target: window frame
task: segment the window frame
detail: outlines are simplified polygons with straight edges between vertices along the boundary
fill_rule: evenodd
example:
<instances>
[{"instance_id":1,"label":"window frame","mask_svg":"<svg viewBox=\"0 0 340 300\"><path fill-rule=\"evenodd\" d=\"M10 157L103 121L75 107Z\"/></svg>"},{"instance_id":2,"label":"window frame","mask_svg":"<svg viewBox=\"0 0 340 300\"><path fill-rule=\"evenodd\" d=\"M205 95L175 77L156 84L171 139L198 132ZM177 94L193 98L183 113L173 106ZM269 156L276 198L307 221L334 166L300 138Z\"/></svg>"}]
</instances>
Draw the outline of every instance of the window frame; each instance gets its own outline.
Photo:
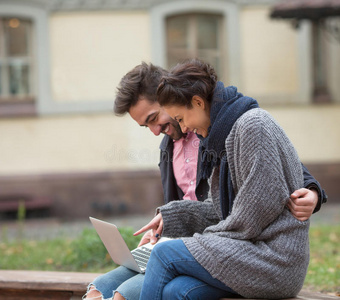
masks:
<instances>
[{"instance_id":1,"label":"window frame","mask_svg":"<svg viewBox=\"0 0 340 300\"><path fill-rule=\"evenodd\" d=\"M33 49L33 41L34 43L33 30L34 32L32 21L26 18L19 18L16 16L0 16L0 30L2 34L0 34L0 39L2 39L0 46L3 49L0 49L0 57L1 67L4 67L4 69L1 68L0 74L2 81L2 86L4 94L0 94L0 103L4 102L9 103L13 101L13 103L28 102L34 102L34 97L35 91L33 83L34 72ZM17 18L21 21L25 21L31 23L28 29L28 36L27 55L9 55L6 50L6 38L4 26L7 20ZM29 74L27 79L29 87L29 91L26 95L14 94L15 95L10 94L10 87L9 89L10 79L9 81L10 76L9 67L16 61L20 61L19 65L25 66L29 66Z\"/></svg>"},{"instance_id":2,"label":"window frame","mask_svg":"<svg viewBox=\"0 0 340 300\"><path fill-rule=\"evenodd\" d=\"M37 6L29 1L26 3L16 4L11 1L4 1L0 3L0 17L3 18L13 17L27 19L32 22L32 39L31 43L32 51L32 66L31 87L34 94L27 97L3 97L0 103L0 118L15 117L23 117L39 115L44 108L51 100L50 94L49 73L50 68L49 63L49 51L48 32L49 28L48 15L46 8Z\"/></svg>"},{"instance_id":3,"label":"window frame","mask_svg":"<svg viewBox=\"0 0 340 300\"><path fill-rule=\"evenodd\" d=\"M171 2L165 3L152 7L150 12L151 16L152 55L152 61L157 65L167 68L167 53L166 49L167 45L167 35L166 30L167 18L175 15L196 13L221 15L223 17L222 34L224 35L226 47L223 50L224 61L222 63L222 72L221 80L226 81L231 84L237 86L241 86L240 47L239 6L237 4L230 2L210 1L184 0L179 2Z\"/></svg>"},{"instance_id":4,"label":"window frame","mask_svg":"<svg viewBox=\"0 0 340 300\"><path fill-rule=\"evenodd\" d=\"M219 70L219 65L225 65L224 60L226 50L224 48L224 40L225 35L223 32L223 17L221 14L203 13L191 13L187 14L180 14L168 16L166 20L167 38L166 36L167 44L167 68L174 66L170 64L171 60L177 61L176 56L180 60L190 57L199 57L208 62L214 59L218 59L218 67L212 63L218 73L219 77L221 77L222 70ZM201 17L207 16L214 18L217 24L217 30L216 35L217 41L216 48L199 48L198 42L199 44L200 33L198 29L198 25ZM179 17L188 20L187 27L187 35L186 37L189 42L187 46L175 46L169 44L169 35L168 37L169 21L173 18L177 18ZM204 58L200 57L203 53Z\"/></svg>"}]
</instances>

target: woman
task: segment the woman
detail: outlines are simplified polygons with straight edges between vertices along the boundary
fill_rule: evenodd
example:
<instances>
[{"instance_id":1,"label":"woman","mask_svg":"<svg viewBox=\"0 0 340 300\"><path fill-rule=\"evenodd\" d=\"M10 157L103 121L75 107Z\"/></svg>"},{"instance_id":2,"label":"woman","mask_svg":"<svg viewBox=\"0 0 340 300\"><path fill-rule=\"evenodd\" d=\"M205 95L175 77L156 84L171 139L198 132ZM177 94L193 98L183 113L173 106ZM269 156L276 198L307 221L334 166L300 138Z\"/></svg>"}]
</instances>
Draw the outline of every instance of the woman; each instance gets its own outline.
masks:
<instances>
[{"instance_id":1,"label":"woman","mask_svg":"<svg viewBox=\"0 0 340 300\"><path fill-rule=\"evenodd\" d=\"M237 294L249 298L287 298L296 296L302 287L309 261L309 250L308 235L309 221L302 222L295 219L286 207L290 193L303 186L302 168L297 154L289 140L281 128L267 112L259 108L256 101L237 92L235 87L224 87L223 82L218 82L215 71L207 64L198 60L191 60L178 65L169 74L163 78L158 88L158 101L170 116L179 122L183 132L193 131L200 137L204 149L201 166L204 177L209 178L210 190L210 198L203 202L198 202L187 200L172 202L159 208L159 213L152 224L141 229L137 234L149 228L163 227L163 235L182 238L157 245L152 252L147 268L140 299L197 299L217 299ZM194 290L197 296L191 296Z\"/></svg>"}]
</instances>

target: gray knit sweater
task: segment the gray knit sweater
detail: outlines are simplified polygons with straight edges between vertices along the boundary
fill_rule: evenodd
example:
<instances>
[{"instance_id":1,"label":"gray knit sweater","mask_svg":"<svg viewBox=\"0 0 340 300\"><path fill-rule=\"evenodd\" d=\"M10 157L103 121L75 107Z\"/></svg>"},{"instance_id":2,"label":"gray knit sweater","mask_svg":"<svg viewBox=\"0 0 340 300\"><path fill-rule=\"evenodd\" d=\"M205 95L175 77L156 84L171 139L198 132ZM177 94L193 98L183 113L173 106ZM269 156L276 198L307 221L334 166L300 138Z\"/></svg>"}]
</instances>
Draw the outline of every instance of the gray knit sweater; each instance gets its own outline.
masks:
<instances>
[{"instance_id":1,"label":"gray knit sweater","mask_svg":"<svg viewBox=\"0 0 340 300\"><path fill-rule=\"evenodd\" d=\"M181 237L189 251L202 266L213 276L241 295L248 298L287 298L296 296L302 287L307 270L309 259L309 244L308 237L309 221L302 222L295 219L286 207L290 194L295 190L304 186L301 165L298 156L283 130L267 112L261 109L252 109L241 116L235 123L226 141L226 150L235 196L232 212L225 220L221 219L219 195L219 169L215 168L209 181L210 187L209 198L203 202L187 200L175 201L160 207L164 223L163 235L171 237Z\"/></svg>"}]
</instances>

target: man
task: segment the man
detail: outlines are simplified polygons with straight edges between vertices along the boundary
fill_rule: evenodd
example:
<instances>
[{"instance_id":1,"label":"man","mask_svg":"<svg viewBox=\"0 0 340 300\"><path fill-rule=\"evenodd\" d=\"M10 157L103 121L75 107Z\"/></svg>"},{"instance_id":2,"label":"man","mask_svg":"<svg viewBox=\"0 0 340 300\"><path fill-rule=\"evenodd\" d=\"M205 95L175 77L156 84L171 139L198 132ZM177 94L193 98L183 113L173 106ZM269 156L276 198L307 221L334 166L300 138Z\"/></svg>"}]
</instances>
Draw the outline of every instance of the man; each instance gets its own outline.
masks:
<instances>
[{"instance_id":1,"label":"man","mask_svg":"<svg viewBox=\"0 0 340 300\"><path fill-rule=\"evenodd\" d=\"M143 63L137 66L123 77L120 83L114 105L114 113L120 116L128 113L141 127L148 127L154 135L165 134L160 146L161 154L159 167L160 167L165 203L175 200L184 199L202 201L206 199L209 187L207 181L201 178L200 169L197 170L199 156L199 138L193 133L183 134L178 123L171 118L160 106L156 99L156 91L161 78L168 71L150 64ZM310 174L303 165L304 175L304 188L297 190L291 195L288 206L294 216L301 221L308 219L312 213L318 211L323 203L327 202L327 197L320 185ZM107 286L111 279L113 283L111 289L117 291L114 295L114 299L134 298L138 299L143 280L140 275L130 273L130 279L127 275L120 283L130 282L122 289L117 288L120 284L117 279L123 267L119 267L116 274L109 273L95 280L93 288L88 292L88 297L101 296L99 285L104 281ZM141 240L140 245L150 242L157 243L156 231L148 231ZM134 292L138 291L138 295L127 295L130 286L134 287Z\"/></svg>"}]
</instances>

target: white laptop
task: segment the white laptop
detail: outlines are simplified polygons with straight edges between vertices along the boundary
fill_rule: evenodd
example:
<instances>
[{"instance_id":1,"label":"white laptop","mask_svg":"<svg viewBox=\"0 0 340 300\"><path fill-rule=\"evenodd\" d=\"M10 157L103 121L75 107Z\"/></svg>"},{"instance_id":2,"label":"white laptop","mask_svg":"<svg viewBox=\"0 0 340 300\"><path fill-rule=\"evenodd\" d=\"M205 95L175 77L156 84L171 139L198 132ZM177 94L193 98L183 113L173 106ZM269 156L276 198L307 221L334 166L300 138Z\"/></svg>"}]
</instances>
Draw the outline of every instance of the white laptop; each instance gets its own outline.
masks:
<instances>
[{"instance_id":1,"label":"white laptop","mask_svg":"<svg viewBox=\"0 0 340 300\"><path fill-rule=\"evenodd\" d=\"M113 224L91 217L90 216L90 220L93 225L106 248L112 259L115 263L126 267L130 269L140 273L144 273L146 269L146 265L150 255L152 249L155 245L149 243L135 249L130 252L117 227ZM157 243L164 242L162 241L170 240L169 238L161 237Z\"/></svg>"}]
</instances>

